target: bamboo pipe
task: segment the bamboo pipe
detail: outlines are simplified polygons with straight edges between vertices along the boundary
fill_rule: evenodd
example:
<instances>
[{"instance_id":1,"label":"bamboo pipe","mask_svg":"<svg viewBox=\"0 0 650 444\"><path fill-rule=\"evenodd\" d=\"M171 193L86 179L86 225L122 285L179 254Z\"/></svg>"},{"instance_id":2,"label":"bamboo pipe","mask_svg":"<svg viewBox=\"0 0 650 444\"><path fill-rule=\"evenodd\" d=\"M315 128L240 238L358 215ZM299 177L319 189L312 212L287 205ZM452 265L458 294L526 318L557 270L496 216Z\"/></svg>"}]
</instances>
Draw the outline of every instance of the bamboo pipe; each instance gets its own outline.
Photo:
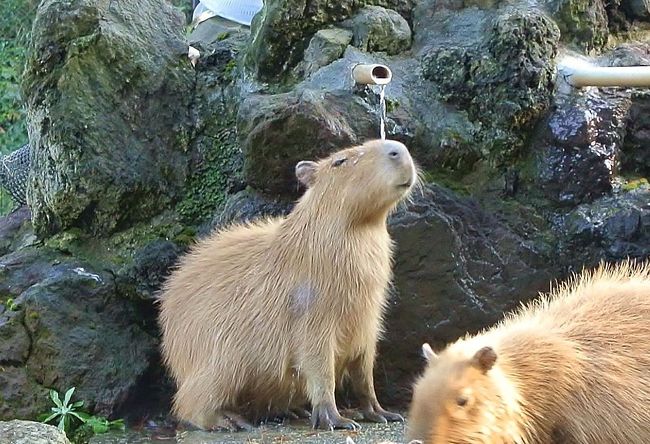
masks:
<instances>
[{"instance_id":1,"label":"bamboo pipe","mask_svg":"<svg viewBox=\"0 0 650 444\"><path fill-rule=\"evenodd\" d=\"M392 78L392 72L386 65L378 64L356 64L352 70L352 76L356 84L361 84L370 85L374 84L379 85L385 85L391 82Z\"/></svg>"}]
</instances>

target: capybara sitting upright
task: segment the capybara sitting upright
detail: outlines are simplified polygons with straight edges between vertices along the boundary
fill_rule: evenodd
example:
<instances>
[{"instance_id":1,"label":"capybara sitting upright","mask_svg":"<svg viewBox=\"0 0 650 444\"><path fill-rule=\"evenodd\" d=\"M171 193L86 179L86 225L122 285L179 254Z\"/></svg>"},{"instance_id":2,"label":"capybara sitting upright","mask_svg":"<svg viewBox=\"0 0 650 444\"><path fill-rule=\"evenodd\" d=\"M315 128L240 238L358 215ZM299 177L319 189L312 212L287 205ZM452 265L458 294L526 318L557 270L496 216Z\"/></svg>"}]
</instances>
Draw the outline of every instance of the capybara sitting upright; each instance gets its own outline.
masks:
<instances>
[{"instance_id":1,"label":"capybara sitting upright","mask_svg":"<svg viewBox=\"0 0 650 444\"><path fill-rule=\"evenodd\" d=\"M365 420L381 422L402 420L401 416L384 410L377 401L373 380L373 367L391 273L392 244L386 227L387 215L410 191L417 179L416 168L406 147L396 141L372 141L335 153L319 162L301 161L295 167L297 179L308 188L288 216L233 226L217 232L197 245L182 260L165 285L161 299L162 348L164 359L178 385L173 408L178 417L204 429L228 426L245 426L245 420L255 420L288 412L312 403L311 424L317 428L357 428L358 424L340 415L335 402L335 386L348 374L362 405L361 412Z\"/></svg>"},{"instance_id":2,"label":"capybara sitting upright","mask_svg":"<svg viewBox=\"0 0 650 444\"><path fill-rule=\"evenodd\" d=\"M550 444L650 444L650 265L634 265L626 262L615 266L604 266L573 278L557 288L548 296L523 308L494 327L480 334L461 339L437 355L425 344L423 350L428 359L428 368L416 384L409 417L408 438L421 440L426 444L458 443L475 444Z\"/></svg>"}]
</instances>

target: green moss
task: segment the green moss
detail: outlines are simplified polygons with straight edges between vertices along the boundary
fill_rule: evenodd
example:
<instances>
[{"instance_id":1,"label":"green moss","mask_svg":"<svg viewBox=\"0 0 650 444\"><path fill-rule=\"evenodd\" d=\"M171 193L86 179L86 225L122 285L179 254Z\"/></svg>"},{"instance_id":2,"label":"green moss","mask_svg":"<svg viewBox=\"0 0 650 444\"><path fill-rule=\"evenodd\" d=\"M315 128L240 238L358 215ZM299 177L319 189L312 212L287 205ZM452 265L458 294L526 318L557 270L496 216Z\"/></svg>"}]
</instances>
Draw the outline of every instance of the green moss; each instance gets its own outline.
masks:
<instances>
[{"instance_id":1,"label":"green moss","mask_svg":"<svg viewBox=\"0 0 650 444\"><path fill-rule=\"evenodd\" d=\"M622 191L632 191L641 188L648 187L649 183L647 179L643 177L641 178L629 179L625 181L621 187Z\"/></svg>"},{"instance_id":2,"label":"green moss","mask_svg":"<svg viewBox=\"0 0 650 444\"><path fill-rule=\"evenodd\" d=\"M426 183L435 183L451 190L460 195L470 195L470 188L462 182L460 178L447 172L437 171L433 171L423 171L422 175Z\"/></svg>"},{"instance_id":3,"label":"green moss","mask_svg":"<svg viewBox=\"0 0 650 444\"><path fill-rule=\"evenodd\" d=\"M208 220L225 201L228 184L234 179L231 175L241 174L237 163L240 158L239 147L237 142L234 121L230 119L225 119L217 125L222 129L214 132L214 136L210 138L211 143L203 144L208 147L203 154L204 158L198 170L194 171L186 188L186 195L176 208L184 222L190 225L196 225ZM187 240L189 236L180 236Z\"/></svg>"}]
</instances>

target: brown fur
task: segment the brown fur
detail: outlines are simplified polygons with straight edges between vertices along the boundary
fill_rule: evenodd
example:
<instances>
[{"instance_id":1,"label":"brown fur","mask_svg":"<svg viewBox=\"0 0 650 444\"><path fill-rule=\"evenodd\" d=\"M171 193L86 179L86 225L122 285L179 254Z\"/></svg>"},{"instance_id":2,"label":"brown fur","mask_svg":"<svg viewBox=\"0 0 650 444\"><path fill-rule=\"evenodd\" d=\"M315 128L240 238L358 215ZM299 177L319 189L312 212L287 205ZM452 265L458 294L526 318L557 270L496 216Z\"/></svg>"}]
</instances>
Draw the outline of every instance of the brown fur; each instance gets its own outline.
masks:
<instances>
[{"instance_id":1,"label":"brown fur","mask_svg":"<svg viewBox=\"0 0 650 444\"><path fill-rule=\"evenodd\" d=\"M425 444L455 443L578 444L650 444L650 264L639 266L626 262L616 266L602 266L594 272L585 272L560 286L549 295L511 315L498 325L480 334L461 339L436 356L425 345L424 353L429 355L428 368L416 384L409 417L408 438L423 440Z\"/></svg>"},{"instance_id":2,"label":"brown fur","mask_svg":"<svg viewBox=\"0 0 650 444\"><path fill-rule=\"evenodd\" d=\"M238 224L217 232L198 244L183 259L164 287L160 317L163 357L178 385L173 408L177 416L202 428L215 428L224 414L239 413L250 419L259 419L312 402L312 423L318 427L359 427L354 422L340 416L334 401L335 384L348 372L359 393L366 419L380 421L402 419L381 409L374 392L373 375L376 342L380 333L387 288L391 275L391 242L386 227L387 215L410 190L417 178L416 169L405 146L393 141L374 141L333 154L319 162L300 162L296 167L296 175L308 188L289 216L244 225ZM398 153L399 159L388 156Z\"/></svg>"}]
</instances>

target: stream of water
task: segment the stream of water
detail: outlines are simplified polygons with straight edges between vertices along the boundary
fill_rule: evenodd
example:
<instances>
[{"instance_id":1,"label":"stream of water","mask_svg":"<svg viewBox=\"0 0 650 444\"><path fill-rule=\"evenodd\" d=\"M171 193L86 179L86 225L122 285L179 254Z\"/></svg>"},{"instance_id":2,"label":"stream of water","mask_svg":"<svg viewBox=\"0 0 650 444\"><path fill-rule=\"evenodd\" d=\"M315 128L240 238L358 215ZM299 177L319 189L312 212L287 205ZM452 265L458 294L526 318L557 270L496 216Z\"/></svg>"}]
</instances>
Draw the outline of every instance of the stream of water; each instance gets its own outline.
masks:
<instances>
[{"instance_id":1,"label":"stream of water","mask_svg":"<svg viewBox=\"0 0 650 444\"><path fill-rule=\"evenodd\" d=\"M386 119L386 108L385 93L385 89L386 85L380 85L380 90L379 94L380 100L380 135L382 140L386 139L385 125Z\"/></svg>"}]
</instances>

